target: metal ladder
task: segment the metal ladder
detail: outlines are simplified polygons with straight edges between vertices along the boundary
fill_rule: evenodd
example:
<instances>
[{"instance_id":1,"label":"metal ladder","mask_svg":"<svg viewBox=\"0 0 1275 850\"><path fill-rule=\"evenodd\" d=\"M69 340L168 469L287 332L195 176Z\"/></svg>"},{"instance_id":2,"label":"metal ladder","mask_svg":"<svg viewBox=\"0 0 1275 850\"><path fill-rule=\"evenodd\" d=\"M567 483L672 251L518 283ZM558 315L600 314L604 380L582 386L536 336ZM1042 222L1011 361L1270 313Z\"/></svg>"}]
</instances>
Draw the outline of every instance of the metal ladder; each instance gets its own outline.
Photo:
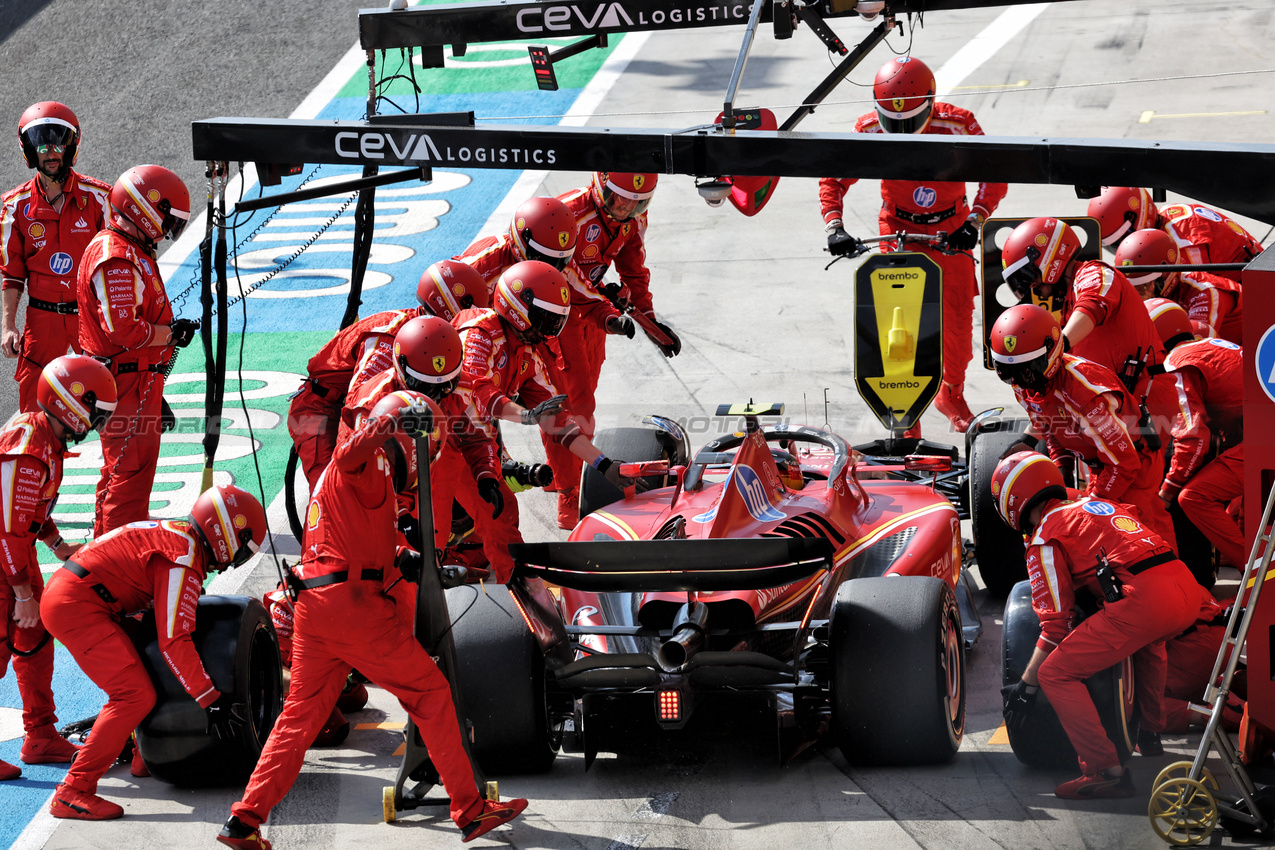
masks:
<instances>
[{"instance_id":1,"label":"metal ladder","mask_svg":"<svg viewBox=\"0 0 1275 850\"><path fill-rule=\"evenodd\" d=\"M1272 563L1275 514L1275 487L1266 502L1258 534L1254 542L1227 625L1226 636L1219 651L1200 710L1211 708L1205 732L1193 761L1183 761L1168 765L1155 780L1148 812L1153 828L1167 842L1182 846L1194 845L1208 837L1216 825L1219 813L1260 833L1273 825L1261 812L1256 798L1257 790L1226 731L1220 728L1220 721L1259 596ZM1215 746L1227 774L1240 792L1247 811L1216 802L1218 784L1204 763Z\"/></svg>"}]
</instances>

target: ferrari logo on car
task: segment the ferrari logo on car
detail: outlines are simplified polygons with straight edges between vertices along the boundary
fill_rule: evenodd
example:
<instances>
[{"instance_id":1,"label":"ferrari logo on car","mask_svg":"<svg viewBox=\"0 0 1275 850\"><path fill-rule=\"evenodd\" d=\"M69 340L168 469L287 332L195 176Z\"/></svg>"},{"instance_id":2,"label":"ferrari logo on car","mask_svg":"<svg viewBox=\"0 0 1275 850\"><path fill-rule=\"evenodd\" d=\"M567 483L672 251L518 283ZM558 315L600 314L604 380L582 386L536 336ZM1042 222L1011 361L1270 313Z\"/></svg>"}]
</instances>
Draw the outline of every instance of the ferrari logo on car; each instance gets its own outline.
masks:
<instances>
[{"instance_id":1,"label":"ferrari logo on car","mask_svg":"<svg viewBox=\"0 0 1275 850\"><path fill-rule=\"evenodd\" d=\"M1017 338L1013 335L1004 336L1003 342L1006 352L1012 354L1016 348Z\"/></svg>"},{"instance_id":2,"label":"ferrari logo on car","mask_svg":"<svg viewBox=\"0 0 1275 850\"><path fill-rule=\"evenodd\" d=\"M437 356L433 358L432 362L436 372L442 374L444 371L446 363L446 358L443 356Z\"/></svg>"}]
</instances>

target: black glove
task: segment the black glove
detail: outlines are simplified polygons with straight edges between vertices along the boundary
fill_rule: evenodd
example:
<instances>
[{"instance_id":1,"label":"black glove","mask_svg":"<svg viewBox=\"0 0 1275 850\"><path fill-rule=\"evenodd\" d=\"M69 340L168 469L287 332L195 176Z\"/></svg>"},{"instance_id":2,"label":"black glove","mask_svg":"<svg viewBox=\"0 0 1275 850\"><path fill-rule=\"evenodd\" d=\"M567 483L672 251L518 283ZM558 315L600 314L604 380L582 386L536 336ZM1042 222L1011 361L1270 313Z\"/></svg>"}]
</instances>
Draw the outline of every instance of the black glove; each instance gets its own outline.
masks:
<instances>
[{"instance_id":1,"label":"black glove","mask_svg":"<svg viewBox=\"0 0 1275 850\"><path fill-rule=\"evenodd\" d=\"M424 437L433 430L434 426L432 412L428 406L423 404L414 404L399 409L398 418L398 426L401 431L414 439L419 439Z\"/></svg>"},{"instance_id":2,"label":"black glove","mask_svg":"<svg viewBox=\"0 0 1275 850\"><path fill-rule=\"evenodd\" d=\"M622 490L627 484L632 483L631 479L628 479L621 475L620 470L620 464L607 457L603 457L596 465L596 469L614 486Z\"/></svg>"},{"instance_id":3,"label":"black glove","mask_svg":"<svg viewBox=\"0 0 1275 850\"><path fill-rule=\"evenodd\" d=\"M681 350L681 341L677 334L666 324L658 320L651 316L651 320L660 331L671 341L668 345L656 343L659 348L666 358L671 358L678 355Z\"/></svg>"},{"instance_id":4,"label":"black glove","mask_svg":"<svg viewBox=\"0 0 1275 850\"><path fill-rule=\"evenodd\" d=\"M422 554L410 548L403 548L396 557L396 565L404 579L412 583L419 584L423 563Z\"/></svg>"},{"instance_id":5,"label":"black glove","mask_svg":"<svg viewBox=\"0 0 1275 850\"><path fill-rule=\"evenodd\" d=\"M486 502L492 506L492 520L498 518L503 511L503 498L498 480L490 478L484 478L478 481L477 487L479 494Z\"/></svg>"},{"instance_id":6,"label":"black glove","mask_svg":"<svg viewBox=\"0 0 1275 850\"><path fill-rule=\"evenodd\" d=\"M421 540L420 538L421 532L419 524L416 518L410 514L405 514L399 517L397 524L398 529L404 536L409 543L414 546L420 544Z\"/></svg>"},{"instance_id":7,"label":"black glove","mask_svg":"<svg viewBox=\"0 0 1275 850\"><path fill-rule=\"evenodd\" d=\"M557 415L562 409L564 403L567 399L565 393L551 397L529 410L523 410L520 416L521 424L526 425L538 424L541 420Z\"/></svg>"},{"instance_id":8,"label":"black glove","mask_svg":"<svg viewBox=\"0 0 1275 850\"><path fill-rule=\"evenodd\" d=\"M1026 435L1022 435L1019 440L1009 446L1000 457L1001 461L1013 454L1025 451L1035 451L1036 447L1038 441L1034 438Z\"/></svg>"},{"instance_id":9,"label":"black glove","mask_svg":"<svg viewBox=\"0 0 1275 850\"><path fill-rule=\"evenodd\" d=\"M612 316L606 320L606 330L608 334L619 335L624 335L631 339L635 337L635 326L633 320L627 316Z\"/></svg>"},{"instance_id":10,"label":"black glove","mask_svg":"<svg viewBox=\"0 0 1275 850\"><path fill-rule=\"evenodd\" d=\"M1001 689L1004 702L1003 713L1007 729L1016 734L1021 733L1033 709L1040 687L1029 685L1021 679L1016 683L1005 686Z\"/></svg>"},{"instance_id":11,"label":"black glove","mask_svg":"<svg viewBox=\"0 0 1275 850\"><path fill-rule=\"evenodd\" d=\"M828 236L828 250L834 256L845 256L854 257L864 252L866 248L858 239L850 235L841 227L836 227Z\"/></svg>"},{"instance_id":12,"label":"black glove","mask_svg":"<svg viewBox=\"0 0 1275 850\"><path fill-rule=\"evenodd\" d=\"M243 714L243 706L235 703L233 697L226 693L222 693L215 702L206 709L208 728L208 734L224 741L234 739L242 727L246 726L247 722Z\"/></svg>"},{"instance_id":13,"label":"black glove","mask_svg":"<svg viewBox=\"0 0 1275 850\"><path fill-rule=\"evenodd\" d=\"M947 244L950 248L960 251L966 251L974 249L979 243L980 231L975 218L970 217L962 225L947 237Z\"/></svg>"},{"instance_id":14,"label":"black glove","mask_svg":"<svg viewBox=\"0 0 1275 850\"><path fill-rule=\"evenodd\" d=\"M170 343L179 348L185 347L191 343L200 326L199 320L185 319L176 319L170 325Z\"/></svg>"},{"instance_id":15,"label":"black glove","mask_svg":"<svg viewBox=\"0 0 1275 850\"><path fill-rule=\"evenodd\" d=\"M165 433L175 429L176 423L175 415L167 401L161 398L161 433Z\"/></svg>"}]
</instances>

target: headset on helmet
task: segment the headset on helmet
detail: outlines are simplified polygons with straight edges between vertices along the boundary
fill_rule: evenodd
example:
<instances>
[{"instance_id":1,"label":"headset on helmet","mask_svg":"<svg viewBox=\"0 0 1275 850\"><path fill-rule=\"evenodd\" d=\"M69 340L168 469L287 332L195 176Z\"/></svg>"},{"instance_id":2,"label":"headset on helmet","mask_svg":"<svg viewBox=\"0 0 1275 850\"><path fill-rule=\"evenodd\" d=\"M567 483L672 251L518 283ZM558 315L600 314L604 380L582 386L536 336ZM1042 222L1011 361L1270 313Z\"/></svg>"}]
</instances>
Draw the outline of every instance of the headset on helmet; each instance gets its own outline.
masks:
<instances>
[{"instance_id":1,"label":"headset on helmet","mask_svg":"<svg viewBox=\"0 0 1275 850\"><path fill-rule=\"evenodd\" d=\"M208 547L214 563L222 568L240 566L257 552L266 535L266 516L261 504L253 495L235 485L218 485L208 489L197 498L189 517Z\"/></svg>"},{"instance_id":2,"label":"headset on helmet","mask_svg":"<svg viewBox=\"0 0 1275 850\"><path fill-rule=\"evenodd\" d=\"M1067 492L1062 474L1052 460L1046 456L1035 452L1023 451L1011 455L1001 460L995 469L990 486L998 513L1013 530L1022 533L1029 533L1028 516L1036 506L1049 499L1067 499Z\"/></svg>"},{"instance_id":3,"label":"headset on helmet","mask_svg":"<svg viewBox=\"0 0 1275 850\"><path fill-rule=\"evenodd\" d=\"M560 334L570 313L570 291L566 279L561 272L542 262L524 261L509 267L499 278L493 294L493 307L500 316L512 326L524 342L535 344Z\"/></svg>"},{"instance_id":4,"label":"headset on helmet","mask_svg":"<svg viewBox=\"0 0 1275 850\"><path fill-rule=\"evenodd\" d=\"M614 221L623 222L639 217L648 207L656 187L658 175L654 173L612 172L594 172L592 178L591 193L595 204L603 210Z\"/></svg>"},{"instance_id":5,"label":"headset on helmet","mask_svg":"<svg viewBox=\"0 0 1275 850\"><path fill-rule=\"evenodd\" d=\"M85 355L71 354L56 358L43 368L37 382L37 405L67 428L70 439L77 442L90 431L99 429L116 408L118 399L116 383L108 368L96 359Z\"/></svg>"},{"instance_id":6,"label":"headset on helmet","mask_svg":"<svg viewBox=\"0 0 1275 850\"><path fill-rule=\"evenodd\" d=\"M1154 297L1146 300L1145 305L1158 335L1166 351L1170 351L1179 344L1195 339L1194 328L1188 314L1178 303L1166 298Z\"/></svg>"},{"instance_id":7,"label":"headset on helmet","mask_svg":"<svg viewBox=\"0 0 1275 850\"><path fill-rule=\"evenodd\" d=\"M1052 313L1037 305L1023 304L1006 309L994 323L990 334L991 354L996 374L1002 381L1033 392L1042 392L1061 366L1063 351L1060 326Z\"/></svg>"},{"instance_id":8,"label":"headset on helmet","mask_svg":"<svg viewBox=\"0 0 1275 850\"><path fill-rule=\"evenodd\" d=\"M109 197L113 210L140 230L152 244L167 236L177 239L190 217L190 203L188 190L181 179L169 169L156 165L140 165L129 169L115 182Z\"/></svg>"},{"instance_id":9,"label":"headset on helmet","mask_svg":"<svg viewBox=\"0 0 1275 850\"><path fill-rule=\"evenodd\" d=\"M1063 282L1064 272L1082 246L1074 230L1057 218L1037 217L1018 225L1009 236L1002 252L1003 277L1017 298L1023 300L1033 291L1045 285L1056 286Z\"/></svg>"},{"instance_id":10,"label":"headset on helmet","mask_svg":"<svg viewBox=\"0 0 1275 850\"><path fill-rule=\"evenodd\" d=\"M559 270L564 269L574 253L577 235L576 218L565 204L556 198L534 197L522 203L516 211L511 221L509 233L515 255L524 260L535 260L544 262Z\"/></svg>"},{"instance_id":11,"label":"headset on helmet","mask_svg":"<svg viewBox=\"0 0 1275 850\"><path fill-rule=\"evenodd\" d=\"M440 400L454 390L458 382L462 364L462 344L457 330L447 321L437 316L424 316L411 319L402 326L393 339L393 361L395 373L400 385L411 391L422 393L435 400Z\"/></svg>"},{"instance_id":12,"label":"headset on helmet","mask_svg":"<svg viewBox=\"0 0 1275 850\"><path fill-rule=\"evenodd\" d=\"M488 287L479 272L468 264L453 260L443 260L430 265L421 276L417 290L417 297L420 304L432 314L450 322L463 310L473 308L486 309L489 305Z\"/></svg>"},{"instance_id":13,"label":"headset on helmet","mask_svg":"<svg viewBox=\"0 0 1275 850\"><path fill-rule=\"evenodd\" d=\"M62 162L57 171L47 175L56 182L63 182L69 174L70 168L76 161L80 136L80 125L74 113L69 107L55 101L46 101L32 105L20 116L18 132L21 147L28 168L38 168L38 154L47 152L51 149L59 149L62 154Z\"/></svg>"},{"instance_id":14,"label":"headset on helmet","mask_svg":"<svg viewBox=\"0 0 1275 850\"><path fill-rule=\"evenodd\" d=\"M923 132L928 124L932 113L936 88L935 78L930 68L921 60L906 56L889 60L879 69L874 80L873 91L878 117L882 128L885 132L902 134Z\"/></svg>"},{"instance_id":15,"label":"headset on helmet","mask_svg":"<svg viewBox=\"0 0 1275 850\"><path fill-rule=\"evenodd\" d=\"M1154 227L1158 219L1158 210L1147 190L1141 188L1104 186L1099 195L1088 202L1088 216L1099 221L1102 246L1117 247L1125 236L1134 231Z\"/></svg>"},{"instance_id":16,"label":"headset on helmet","mask_svg":"<svg viewBox=\"0 0 1275 850\"><path fill-rule=\"evenodd\" d=\"M1117 268L1133 265L1139 266L1176 265L1179 261L1179 251L1172 238L1161 229L1148 228L1135 231L1122 240L1115 256L1114 264ZM1167 285L1167 278L1172 277L1172 268L1162 272L1150 272L1126 275L1130 282L1141 291L1143 287L1152 286L1152 294L1158 295L1173 288Z\"/></svg>"},{"instance_id":17,"label":"headset on helmet","mask_svg":"<svg viewBox=\"0 0 1275 850\"><path fill-rule=\"evenodd\" d=\"M382 398L370 411L369 417L396 416L401 409L415 405L425 405L432 415L432 427L428 435L428 449L431 461L436 457L442 445L442 431L443 413L433 401L423 394L409 391L395 391ZM414 439L396 426L385 442L385 452L390 462L394 464L394 488L397 493L409 492L418 486L418 461Z\"/></svg>"}]
</instances>

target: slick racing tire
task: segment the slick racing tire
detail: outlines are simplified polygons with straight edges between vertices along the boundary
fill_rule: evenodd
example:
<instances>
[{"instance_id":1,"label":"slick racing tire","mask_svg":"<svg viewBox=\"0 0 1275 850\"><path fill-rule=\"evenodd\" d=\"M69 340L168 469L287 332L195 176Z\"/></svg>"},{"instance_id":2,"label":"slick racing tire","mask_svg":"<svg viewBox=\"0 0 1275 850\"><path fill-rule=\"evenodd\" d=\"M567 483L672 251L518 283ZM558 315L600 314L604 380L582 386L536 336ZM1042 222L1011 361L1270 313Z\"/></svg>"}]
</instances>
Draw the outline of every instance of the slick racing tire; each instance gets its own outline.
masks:
<instances>
[{"instance_id":1,"label":"slick racing tire","mask_svg":"<svg viewBox=\"0 0 1275 850\"><path fill-rule=\"evenodd\" d=\"M1136 741L1137 729L1133 700L1134 686L1132 662L1127 660L1093 676L1085 682L1105 729L1121 757L1121 763L1126 763ZM1038 692L1028 723L1019 733L1009 732L1011 748L1020 762L1033 767L1046 768L1075 768L1077 756L1055 712L1043 692ZM1008 596L1004 613L1002 639L1002 686L1017 682L1033 654L1040 632L1040 623L1031 603L1030 581L1022 581L1015 585Z\"/></svg>"},{"instance_id":2,"label":"slick racing tire","mask_svg":"<svg viewBox=\"0 0 1275 850\"><path fill-rule=\"evenodd\" d=\"M175 785L186 787L243 786L251 775L266 739L282 707L284 696L278 641L268 612L259 600L238 596L204 596L199 599L193 640L204 666L217 689L232 696L247 724L235 727L233 736L227 741L209 733L206 712L187 693L161 655L153 613L149 611L139 621L126 620L129 632L156 689L156 706L137 728L137 744L151 775Z\"/></svg>"},{"instance_id":3,"label":"slick racing tire","mask_svg":"<svg viewBox=\"0 0 1275 850\"><path fill-rule=\"evenodd\" d=\"M936 577L869 577L847 581L839 588L832 607L829 643L831 668L830 697L834 735L845 758L853 765L908 765L941 763L951 760L959 749L965 725L965 659L959 611L952 588Z\"/></svg>"},{"instance_id":4,"label":"slick racing tire","mask_svg":"<svg viewBox=\"0 0 1275 850\"><path fill-rule=\"evenodd\" d=\"M640 462L667 459L669 454L660 438L660 433L656 428L625 427L603 430L597 433L593 443L607 456L617 462ZM579 515L581 519L596 510L623 499L624 493L614 486L600 473L587 464L583 464L579 500ZM639 480L638 491L653 489L671 485L672 479L666 476L653 476Z\"/></svg>"},{"instance_id":5,"label":"slick racing tire","mask_svg":"<svg viewBox=\"0 0 1275 850\"><path fill-rule=\"evenodd\" d=\"M1005 597L1015 583L1027 577L1023 537L1007 525L998 512L991 491L992 477L1002 454L1014 443L1020 440L1025 423L1008 422L1012 430L985 431L975 435L969 451L970 514L975 552L979 573L990 595L999 598Z\"/></svg>"},{"instance_id":6,"label":"slick racing tire","mask_svg":"<svg viewBox=\"0 0 1275 850\"><path fill-rule=\"evenodd\" d=\"M556 757L561 739L561 726L551 718L546 692L546 672L544 657L505 585L487 584L484 591L472 584L446 590L455 647L456 672L467 721L472 724L472 754L484 772L491 776L548 772Z\"/></svg>"}]
</instances>

